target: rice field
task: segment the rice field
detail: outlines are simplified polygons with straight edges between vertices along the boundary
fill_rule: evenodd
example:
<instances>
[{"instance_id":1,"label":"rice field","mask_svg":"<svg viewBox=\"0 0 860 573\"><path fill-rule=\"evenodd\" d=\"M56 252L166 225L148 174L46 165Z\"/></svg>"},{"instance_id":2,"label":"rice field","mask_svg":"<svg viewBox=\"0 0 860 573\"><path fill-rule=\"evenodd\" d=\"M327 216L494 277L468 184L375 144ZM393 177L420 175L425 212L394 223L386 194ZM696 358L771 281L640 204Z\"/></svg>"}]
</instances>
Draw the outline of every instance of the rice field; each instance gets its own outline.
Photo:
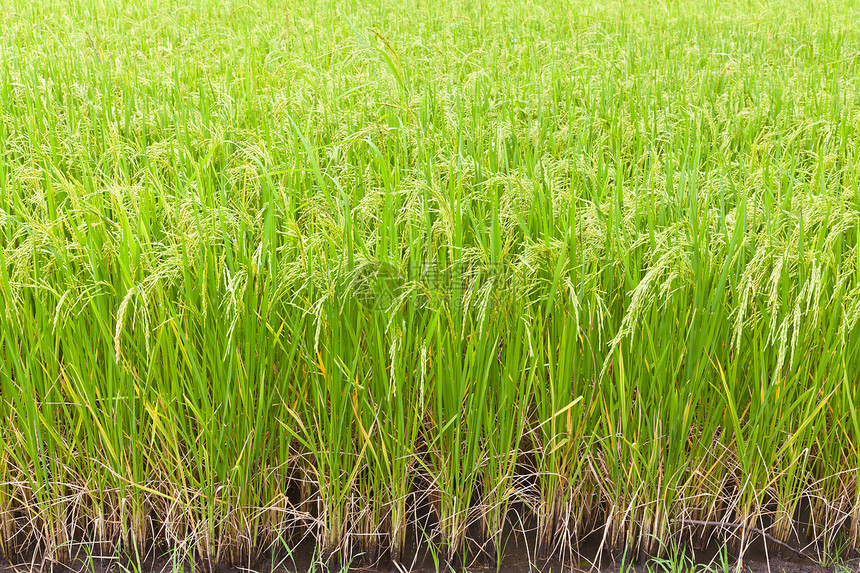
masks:
<instances>
[{"instance_id":1,"label":"rice field","mask_svg":"<svg viewBox=\"0 0 860 573\"><path fill-rule=\"evenodd\" d=\"M438 567L477 562L499 565L512 545L530 542L534 556L573 560L587 536L607 550L661 556L671 544L712 540L741 552L764 531L780 542L808 536L812 555L853 554L860 540L860 11L843 1L545 0L242 0L4 0L0 20L0 418L0 555L63 563L87 554L137 560L164 553L206 569L247 562L310 539L324 565L410 563L416 543L432 553Z\"/></svg>"}]
</instances>

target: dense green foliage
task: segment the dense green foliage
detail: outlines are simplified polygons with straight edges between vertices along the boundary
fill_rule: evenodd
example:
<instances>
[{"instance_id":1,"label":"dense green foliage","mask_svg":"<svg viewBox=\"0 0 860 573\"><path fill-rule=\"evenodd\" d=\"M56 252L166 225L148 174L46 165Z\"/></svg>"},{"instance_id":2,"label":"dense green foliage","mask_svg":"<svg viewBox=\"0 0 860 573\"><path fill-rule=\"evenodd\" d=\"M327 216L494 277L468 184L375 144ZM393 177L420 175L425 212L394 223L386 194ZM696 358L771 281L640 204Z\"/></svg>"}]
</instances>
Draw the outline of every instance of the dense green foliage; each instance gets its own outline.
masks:
<instances>
[{"instance_id":1,"label":"dense green foliage","mask_svg":"<svg viewBox=\"0 0 860 573\"><path fill-rule=\"evenodd\" d=\"M566 556L592 530L611 546L654 552L662 542L711 532L678 519L727 521L764 527L779 540L793 535L800 503L811 508L809 532L824 545L860 546L860 162L860 15L849 3L791 0L770 2L483 0L218 1L7 0L0 12L0 418L0 550L66 559L80 551L133 554L163 547L208 563L227 563L312 534L324 557L399 557L410 530L445 557L501 555L510 530L535 527L541 555Z\"/></svg>"}]
</instances>

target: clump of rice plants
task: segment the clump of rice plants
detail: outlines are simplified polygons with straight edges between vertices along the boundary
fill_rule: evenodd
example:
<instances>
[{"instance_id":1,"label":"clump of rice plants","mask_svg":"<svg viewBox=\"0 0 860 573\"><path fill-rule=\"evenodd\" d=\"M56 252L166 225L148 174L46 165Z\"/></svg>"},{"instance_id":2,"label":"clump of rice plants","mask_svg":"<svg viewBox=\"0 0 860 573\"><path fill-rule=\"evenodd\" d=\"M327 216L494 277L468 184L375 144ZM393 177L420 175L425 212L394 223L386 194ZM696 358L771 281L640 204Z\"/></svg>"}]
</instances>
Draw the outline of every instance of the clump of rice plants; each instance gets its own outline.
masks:
<instances>
[{"instance_id":1,"label":"clump of rice plants","mask_svg":"<svg viewBox=\"0 0 860 573\"><path fill-rule=\"evenodd\" d=\"M530 543L537 556L571 559L589 534L606 549L659 557L682 540L714 538L741 552L763 531L782 543L807 534L819 556L860 548L860 55L860 15L844 3L783 0L762 5L709 2L554 2L547 0L282 2L10 0L0 18L0 416L0 554L69 562L83 556L146 560L163 549L205 567L244 563L309 538L326 564L411 562L417 541L449 564L502 563L509 543Z\"/></svg>"}]
</instances>

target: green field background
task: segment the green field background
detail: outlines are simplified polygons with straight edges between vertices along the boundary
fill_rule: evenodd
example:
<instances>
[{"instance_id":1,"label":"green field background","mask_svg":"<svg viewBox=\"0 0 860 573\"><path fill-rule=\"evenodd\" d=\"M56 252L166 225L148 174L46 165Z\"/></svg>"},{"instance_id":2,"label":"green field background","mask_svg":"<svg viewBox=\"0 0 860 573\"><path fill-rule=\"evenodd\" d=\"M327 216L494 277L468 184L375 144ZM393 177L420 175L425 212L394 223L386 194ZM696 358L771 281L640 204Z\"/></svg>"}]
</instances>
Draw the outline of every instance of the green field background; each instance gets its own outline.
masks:
<instances>
[{"instance_id":1,"label":"green field background","mask_svg":"<svg viewBox=\"0 0 860 573\"><path fill-rule=\"evenodd\" d=\"M445 561L472 556L498 562L513 539L532 539L540 556L567 557L592 532L609 547L656 554L671 543L724 531L683 521L721 521L763 528L779 540L809 534L821 555L860 547L860 181L860 14L851 2L408 0L317 2L4 0L0 16L0 418L0 549L7 557L34 554L62 561L86 554L139 556L169 553L210 565L236 563L308 537L328 562L408 559L407 540L414 536Z\"/></svg>"}]
</instances>

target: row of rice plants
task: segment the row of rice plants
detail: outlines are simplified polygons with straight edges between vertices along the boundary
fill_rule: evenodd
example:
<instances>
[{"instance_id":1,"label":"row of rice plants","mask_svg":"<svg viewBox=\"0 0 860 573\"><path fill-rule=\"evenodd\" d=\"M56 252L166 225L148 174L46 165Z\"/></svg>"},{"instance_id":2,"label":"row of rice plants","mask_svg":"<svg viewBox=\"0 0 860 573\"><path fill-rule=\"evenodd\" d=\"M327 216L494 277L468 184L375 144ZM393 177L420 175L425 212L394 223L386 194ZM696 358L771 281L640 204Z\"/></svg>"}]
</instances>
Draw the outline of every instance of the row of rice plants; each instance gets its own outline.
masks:
<instances>
[{"instance_id":1,"label":"row of rice plants","mask_svg":"<svg viewBox=\"0 0 860 573\"><path fill-rule=\"evenodd\" d=\"M823 550L860 547L860 423L857 389L860 354L860 195L858 185L857 15L843 5L786 1L759 8L678 1L671 6L510 1L317 5L312 2L149 4L14 0L0 20L0 415L0 551L66 561L86 553L142 560L166 550L208 566L241 562L309 537L327 563L409 561L417 542L448 562L477 558L500 564L509 543L530 541L539 555L569 558L590 533L608 547L657 554L671 541L725 533L712 522L736 523L744 547L757 527L784 541L804 527Z\"/></svg>"}]
</instances>

